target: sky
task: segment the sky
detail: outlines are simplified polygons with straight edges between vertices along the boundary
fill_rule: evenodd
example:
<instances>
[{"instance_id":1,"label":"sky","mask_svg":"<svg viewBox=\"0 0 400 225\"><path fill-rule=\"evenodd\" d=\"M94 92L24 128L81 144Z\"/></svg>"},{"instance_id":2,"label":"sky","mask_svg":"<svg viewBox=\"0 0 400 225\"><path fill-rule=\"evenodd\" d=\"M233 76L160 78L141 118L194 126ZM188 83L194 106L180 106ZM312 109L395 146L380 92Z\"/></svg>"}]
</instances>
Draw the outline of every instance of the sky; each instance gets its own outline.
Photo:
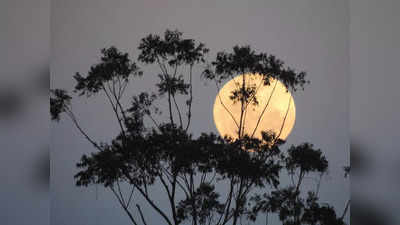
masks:
<instances>
[{"instance_id":1,"label":"sky","mask_svg":"<svg viewBox=\"0 0 400 225\"><path fill-rule=\"evenodd\" d=\"M400 178L398 172L400 168L400 162L398 142L400 121L398 118L400 93L398 87L400 80L398 69L398 60L400 32L398 28L400 2L395 0L376 1L372 0L352 0L350 6L351 11L350 36L350 59L351 65L350 96L350 112L351 158L354 170L351 179L351 191L353 202L360 206L371 207L379 219L378 224L400 224L399 208L400 196L398 192L400 188ZM353 224L362 224L369 223L360 220Z\"/></svg>"},{"instance_id":2,"label":"sky","mask_svg":"<svg viewBox=\"0 0 400 225\"><path fill-rule=\"evenodd\" d=\"M72 1L54 0L51 5L51 87L71 90L74 86L73 73L78 72L85 73L99 58L99 49L113 45L122 50L128 52L135 60L138 54L137 47L141 38L150 33L162 34L166 29L178 29L183 32L185 37L193 38L202 42L210 49L210 61L217 51L229 50L236 44L251 45L254 49L276 55L293 68L307 71L311 83L305 90L294 94L296 106L296 122L286 146L308 142L312 143L323 151L330 163L329 173L323 180L320 193L322 201L330 202L341 213L349 196L349 181L343 178L343 167L349 164L348 88L349 82L349 11L348 2L344 0L267 0L242 1L222 0L217 1L205 0L201 1L175 0L168 1L154 0L141 1L119 0L113 2L102 0L88 0ZM77 171L75 164L80 158L82 154L92 152L93 148L83 139L67 119L58 124L51 124L51 211L50 220L51 224L98 225L127 223L128 219L124 214L111 194L100 187L82 188L75 187L73 176ZM107 141L118 131L115 122L110 116L112 112L101 98L89 99L82 98L73 102L73 108L80 119L82 126L97 140ZM217 132L212 117L212 108L217 90L212 84L204 84L197 68L195 77L193 117L191 132L195 135L205 132ZM140 65L144 71L143 78L135 82L127 91L128 95L134 94L153 86L158 71L155 67ZM161 221L151 210L145 210L145 216L152 219L150 223ZM155 198L162 201L164 197L162 193L156 193Z\"/></svg>"},{"instance_id":3,"label":"sky","mask_svg":"<svg viewBox=\"0 0 400 225\"><path fill-rule=\"evenodd\" d=\"M217 1L131 1L25 0L1 0L0 5L0 94L0 140L2 155L0 159L0 218L1 224L12 225L50 224L54 225L107 224L126 224L128 220L108 193L100 188L96 199L96 188L84 189L75 187L72 177L76 171L75 164L81 155L92 150L67 121L57 124L50 124L48 112L48 80L51 76L51 87L71 89L73 85L72 75L76 72L85 72L97 60L99 49L112 44L131 53L135 57L137 44L141 38L149 33L161 33L167 28L178 28L188 36L205 42L212 50L211 55L220 50L227 50L235 44L251 44L254 48L275 54L294 67L306 70L312 83L305 91L295 95L297 114L296 125L288 140L289 144L310 141L326 153L331 164L330 178L325 179L322 187L324 199L340 209L348 196L348 183L342 180L341 165L348 163L348 135L350 131L353 170L358 165L351 178L352 203L357 203L360 208L352 204L352 219L356 217L355 209L360 210L363 221L352 221L352 224L372 225L399 224L399 153L397 143L399 136L398 103L399 93L398 59L400 32L398 28L400 2L396 0L295 0L272 0L244 2L223 0ZM83 123L96 138L106 140L117 130L109 120L110 110L99 101L88 105L83 101L74 105ZM211 116L211 106L217 91L210 85L204 86L201 81L195 90L199 96L194 114L198 121L192 132L216 131ZM148 76L132 88L132 93L149 85L153 76ZM390 222L373 223L378 217ZM51 171L50 192L48 188L49 166ZM145 67L149 74L156 70ZM50 148L51 157L47 156Z\"/></svg>"},{"instance_id":4,"label":"sky","mask_svg":"<svg viewBox=\"0 0 400 225\"><path fill-rule=\"evenodd\" d=\"M76 72L85 72L97 60L99 49L112 44L135 55L139 39L149 33L161 33L167 28L178 28L190 37L203 41L213 51L228 50L235 44L251 44L254 48L275 54L294 67L306 70L312 83L305 91L295 95L297 118L295 127L288 140L289 144L310 141L323 150L331 164L329 179L325 179L322 188L324 198L340 210L349 194L348 183L342 180L341 166L348 163L348 135L350 131L352 157L352 219L356 217L355 208L364 220L352 221L352 224L372 225L399 224L399 154L397 142L399 135L398 105L399 93L398 59L400 32L398 28L400 0L291 0L254 0L250 2L229 0L175 1L147 0L129 1L27 0L1 0L0 5L0 94L0 140L2 155L0 159L0 218L1 224L12 225L50 224L54 225L107 224L126 224L128 220L108 193L98 187L97 199L95 188L85 189L75 187L72 177L76 171L75 163L83 153L93 150L74 130L70 122L64 121L59 124L50 124L48 112L48 80L51 76L51 87L71 89L73 85L72 75ZM98 139L106 140L117 130L109 120L110 110L99 101L88 104L84 101L74 105L84 125ZM195 91L199 96L194 114L198 120L192 132L215 131L211 115L211 106L217 90L210 85L205 86L200 82ZM153 76L148 76L139 84L135 84L131 91L147 87ZM51 173L50 192L48 186L50 169ZM150 73L156 70L145 68ZM50 148L51 157L47 156Z\"/></svg>"},{"instance_id":5,"label":"sky","mask_svg":"<svg viewBox=\"0 0 400 225\"><path fill-rule=\"evenodd\" d=\"M0 223L9 225L44 224L49 224L50 209L49 205L50 197L48 193L49 167L49 110L48 91L49 87L50 23L49 19L50 13L50 0L40 0L36 1L24 0L10 1L0 1L0 48L3 52L0 56L0 142L1 146L0 169L1 186L0 191Z\"/></svg>"}]
</instances>

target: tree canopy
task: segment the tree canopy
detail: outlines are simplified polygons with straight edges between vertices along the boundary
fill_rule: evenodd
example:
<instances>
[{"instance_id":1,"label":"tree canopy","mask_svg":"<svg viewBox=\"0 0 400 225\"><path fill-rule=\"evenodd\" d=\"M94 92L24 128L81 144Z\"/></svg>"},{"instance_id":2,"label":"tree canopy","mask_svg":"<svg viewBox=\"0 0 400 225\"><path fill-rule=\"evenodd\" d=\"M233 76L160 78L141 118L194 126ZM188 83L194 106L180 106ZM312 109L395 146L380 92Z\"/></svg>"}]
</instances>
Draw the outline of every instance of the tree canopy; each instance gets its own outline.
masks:
<instances>
[{"instance_id":1,"label":"tree canopy","mask_svg":"<svg viewBox=\"0 0 400 225\"><path fill-rule=\"evenodd\" d=\"M181 224L214 224L218 225L233 224L241 224L243 219L253 223L260 215L277 214L283 225L317 224L326 225L342 225L344 213L340 218L331 206L319 203L317 191L308 191L306 195L302 194L302 182L305 175L323 174L327 171L328 163L321 150L315 148L309 143L292 146L286 151L281 150L284 143L276 134L264 131L261 139L251 137L241 132L244 121L246 106L249 102L257 103L255 97L256 89L243 85L232 93L232 98L242 105L241 119L237 137L221 137L215 134L203 132L198 138L187 132L192 120L193 86L193 68L197 67L204 72L195 74L215 83L218 89L221 82L240 74L261 74L264 78L264 85L269 85L269 78L279 79L290 91L302 90L307 83L305 72L297 72L293 69L285 66L282 60L266 53L258 53L249 46L234 46L232 52L218 52L215 59L207 63L206 56L209 51L204 44L184 37L181 32L168 30L161 36L152 33L140 40L137 63L126 54L113 46L101 50L100 61L91 67L86 75L75 73L76 85L72 91L79 96L91 97L96 94L102 94L113 110L120 132L107 143L100 143L88 134L81 126L71 107L73 98L66 90L55 89L51 91L50 104L51 118L59 122L61 113L67 115L85 139L91 143L96 151L83 155L77 165L79 171L75 176L77 186L87 186L99 183L111 191L133 224L148 224L140 205L145 203L161 216L164 224L174 225ZM130 97L131 101L127 104L121 100L129 83L143 76L156 76L160 79L155 85L155 93L143 92ZM169 204L169 208L162 208L155 200L149 187L156 187L164 190ZM137 64L158 66L161 71L157 74L146 74ZM167 101L168 105L168 120L161 121L161 110L157 102ZM281 186L281 180L284 173L293 180L290 186ZM131 188L129 195L122 194L122 183L128 184ZM226 192L217 191L217 185L225 185ZM144 203L137 200L139 196L145 199ZM136 204L136 209L132 208L132 204Z\"/></svg>"}]
</instances>

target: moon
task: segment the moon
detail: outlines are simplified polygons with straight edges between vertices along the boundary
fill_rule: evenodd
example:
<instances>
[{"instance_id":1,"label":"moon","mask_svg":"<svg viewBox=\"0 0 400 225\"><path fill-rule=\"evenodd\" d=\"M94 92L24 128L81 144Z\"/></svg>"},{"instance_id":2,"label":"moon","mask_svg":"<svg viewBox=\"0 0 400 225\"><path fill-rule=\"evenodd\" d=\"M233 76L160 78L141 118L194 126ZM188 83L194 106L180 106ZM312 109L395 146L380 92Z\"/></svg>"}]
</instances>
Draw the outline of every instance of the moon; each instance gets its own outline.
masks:
<instances>
[{"instance_id":1,"label":"moon","mask_svg":"<svg viewBox=\"0 0 400 225\"><path fill-rule=\"evenodd\" d=\"M213 116L216 127L221 136L227 136L234 139L238 138L238 124L240 124L241 106L240 102L234 103L230 97L233 91L242 85L244 75L245 79L245 84L248 88L249 85L254 87L256 91L255 97L258 102L257 105L249 104L243 117L244 125L243 133L253 137L261 139L262 135L261 131L273 132L278 137L283 140L287 138L295 124L296 110L294 100L292 96L283 83L271 77L269 84L264 86L262 76L258 74L245 74L236 76L225 84L219 91L215 99L213 110Z\"/></svg>"}]
</instances>

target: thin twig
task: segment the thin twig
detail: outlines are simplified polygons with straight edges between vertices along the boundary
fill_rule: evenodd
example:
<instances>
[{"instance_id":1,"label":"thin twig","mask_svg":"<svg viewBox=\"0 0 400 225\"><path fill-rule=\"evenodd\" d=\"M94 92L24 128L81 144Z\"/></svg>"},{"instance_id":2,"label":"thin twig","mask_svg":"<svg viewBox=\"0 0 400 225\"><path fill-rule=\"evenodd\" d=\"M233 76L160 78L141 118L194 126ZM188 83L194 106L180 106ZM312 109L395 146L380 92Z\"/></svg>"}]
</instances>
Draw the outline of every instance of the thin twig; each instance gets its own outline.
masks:
<instances>
[{"instance_id":1,"label":"thin twig","mask_svg":"<svg viewBox=\"0 0 400 225\"><path fill-rule=\"evenodd\" d=\"M148 116L149 116L149 117L157 128L160 129L159 125L156 120L152 117L150 113L147 113L149 114L145 114Z\"/></svg>"},{"instance_id":2,"label":"thin twig","mask_svg":"<svg viewBox=\"0 0 400 225\"><path fill-rule=\"evenodd\" d=\"M239 140L242 136L243 117L244 111L244 105L245 101L244 97L245 87L245 74L243 74L242 77L242 86L240 90L241 90L241 95L242 95L240 99L241 103L241 108L239 124L238 136Z\"/></svg>"},{"instance_id":3,"label":"thin twig","mask_svg":"<svg viewBox=\"0 0 400 225\"><path fill-rule=\"evenodd\" d=\"M123 203L125 204L123 205L127 205L127 203L126 203L122 193L121 190L119 182L119 180L117 180L117 185L119 194Z\"/></svg>"},{"instance_id":4,"label":"thin twig","mask_svg":"<svg viewBox=\"0 0 400 225\"><path fill-rule=\"evenodd\" d=\"M344 211L341 217L341 220L343 220L347 212L350 205L350 199L349 199L346 204Z\"/></svg>"},{"instance_id":5,"label":"thin twig","mask_svg":"<svg viewBox=\"0 0 400 225\"><path fill-rule=\"evenodd\" d=\"M67 108L66 107L67 115L69 116L76 127L85 138L96 148L100 151L104 150L93 140L93 139L89 137L87 133L82 129L77 120L71 109Z\"/></svg>"},{"instance_id":6,"label":"thin twig","mask_svg":"<svg viewBox=\"0 0 400 225\"><path fill-rule=\"evenodd\" d=\"M148 193L143 190L133 179L126 171L123 171L123 173L130 182L131 183L132 183L139 192L145 199L153 208L154 209L159 213L168 224L169 225L173 225L166 214L158 207L157 206L150 198Z\"/></svg>"},{"instance_id":7,"label":"thin twig","mask_svg":"<svg viewBox=\"0 0 400 225\"><path fill-rule=\"evenodd\" d=\"M135 189L133 186L129 197L127 202L127 206L128 208L132 199L133 194Z\"/></svg>"},{"instance_id":8,"label":"thin twig","mask_svg":"<svg viewBox=\"0 0 400 225\"><path fill-rule=\"evenodd\" d=\"M279 139L279 138L281 134L286 121L287 117L290 107L292 98L291 97L290 95L289 98L288 108L287 108L285 116L281 126L279 134L277 135L274 141L274 142Z\"/></svg>"},{"instance_id":9,"label":"thin twig","mask_svg":"<svg viewBox=\"0 0 400 225\"><path fill-rule=\"evenodd\" d=\"M137 203L136 206L139 212L141 218L144 225L148 225L147 224L144 217L141 209L139 205Z\"/></svg>"},{"instance_id":10,"label":"thin twig","mask_svg":"<svg viewBox=\"0 0 400 225\"><path fill-rule=\"evenodd\" d=\"M193 64L190 65L189 73L189 77L190 89L189 94L190 96L188 102L188 111L187 116L188 116L187 120L188 118L187 124L185 130L186 131L188 130L191 120L191 108L193 99L192 86L192 72Z\"/></svg>"},{"instance_id":11,"label":"thin twig","mask_svg":"<svg viewBox=\"0 0 400 225\"><path fill-rule=\"evenodd\" d=\"M125 138L126 136L125 131L121 122L121 117L120 119L118 111L111 98L111 97L107 91L104 85L102 85L102 88L105 93L114 112L117 118L118 122L119 125L122 133Z\"/></svg>"},{"instance_id":12,"label":"thin twig","mask_svg":"<svg viewBox=\"0 0 400 225\"><path fill-rule=\"evenodd\" d=\"M251 137L253 137L257 129L264 114L266 109L268 106L275 90L276 86L278 82L278 80L276 80L274 87L272 90L268 100L267 101L267 102L262 112L257 121L255 128L252 133Z\"/></svg>"},{"instance_id":13,"label":"thin twig","mask_svg":"<svg viewBox=\"0 0 400 225\"><path fill-rule=\"evenodd\" d=\"M174 104L177 110L180 122L180 127L182 127L183 126L181 114L180 110L176 101L175 95L173 93L172 95L172 99L173 97Z\"/></svg>"},{"instance_id":14,"label":"thin twig","mask_svg":"<svg viewBox=\"0 0 400 225\"><path fill-rule=\"evenodd\" d=\"M223 107L228 113L231 117L238 129L239 129L239 125L233 115L225 105L223 102L221 97L219 93L220 93L220 89L218 84L216 83L218 82L215 82L218 90L218 94L217 94L221 104Z\"/></svg>"},{"instance_id":15,"label":"thin twig","mask_svg":"<svg viewBox=\"0 0 400 225\"><path fill-rule=\"evenodd\" d=\"M122 199L119 199L118 195L115 190L111 187L110 188L118 200L118 202L119 202L121 206L127 214L131 220L135 225L138 225L138 223L137 223L129 210L125 204L124 206L124 203L120 200Z\"/></svg>"},{"instance_id":16,"label":"thin twig","mask_svg":"<svg viewBox=\"0 0 400 225\"><path fill-rule=\"evenodd\" d=\"M316 191L316 196L318 196L320 188L321 182L323 176L323 172L322 174L321 172L320 177L317 184Z\"/></svg>"}]
</instances>

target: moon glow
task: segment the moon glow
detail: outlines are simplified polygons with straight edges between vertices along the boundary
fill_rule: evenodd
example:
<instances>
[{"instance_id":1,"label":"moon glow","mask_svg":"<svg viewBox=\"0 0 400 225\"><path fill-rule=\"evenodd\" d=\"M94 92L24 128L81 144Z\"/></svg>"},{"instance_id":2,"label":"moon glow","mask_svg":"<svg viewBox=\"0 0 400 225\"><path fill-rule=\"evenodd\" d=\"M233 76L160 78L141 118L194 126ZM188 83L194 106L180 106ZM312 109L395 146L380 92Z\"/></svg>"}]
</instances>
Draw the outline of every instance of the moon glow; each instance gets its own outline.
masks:
<instances>
[{"instance_id":1,"label":"moon glow","mask_svg":"<svg viewBox=\"0 0 400 225\"><path fill-rule=\"evenodd\" d=\"M273 78L270 78L270 84L265 86L261 75L245 74L245 85L255 87L256 92L255 96L258 102L257 105L249 104L243 118L244 124L244 133L250 136L254 133L253 137L261 139L261 131L267 131L275 133L281 139L285 140L290 133L295 123L296 113L294 99L283 83ZM222 87L217 95L214 103L213 112L214 121L217 129L221 136L228 136L234 139L238 137L238 125L240 120L241 110L241 102L234 103L230 97L233 91L242 85L243 79L243 75L239 75L230 80Z\"/></svg>"}]
</instances>

